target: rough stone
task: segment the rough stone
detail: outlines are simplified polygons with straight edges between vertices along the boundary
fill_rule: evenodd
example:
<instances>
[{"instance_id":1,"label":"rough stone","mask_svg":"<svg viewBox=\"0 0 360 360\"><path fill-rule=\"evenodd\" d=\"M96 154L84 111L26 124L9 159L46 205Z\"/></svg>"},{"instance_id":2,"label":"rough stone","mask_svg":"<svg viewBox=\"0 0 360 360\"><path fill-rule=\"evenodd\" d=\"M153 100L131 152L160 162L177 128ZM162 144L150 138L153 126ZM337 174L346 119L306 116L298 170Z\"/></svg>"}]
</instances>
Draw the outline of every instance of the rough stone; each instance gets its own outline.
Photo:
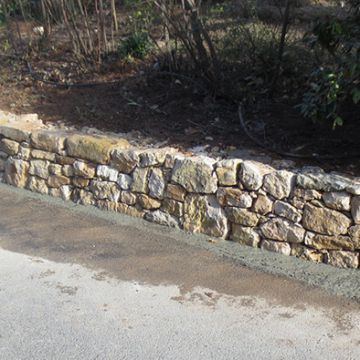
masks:
<instances>
[{"instance_id":1,"label":"rough stone","mask_svg":"<svg viewBox=\"0 0 360 360\"><path fill-rule=\"evenodd\" d=\"M118 174L117 184L119 185L122 190L129 190L131 187L133 181L132 177L126 174L119 173L121 174Z\"/></svg>"},{"instance_id":2,"label":"rough stone","mask_svg":"<svg viewBox=\"0 0 360 360\"><path fill-rule=\"evenodd\" d=\"M158 168L152 168L150 172L148 187L149 185L149 192L150 196L151 196L158 199L162 199L164 195L166 184L162 170Z\"/></svg>"},{"instance_id":3,"label":"rough stone","mask_svg":"<svg viewBox=\"0 0 360 360\"><path fill-rule=\"evenodd\" d=\"M349 234L354 241L360 241L360 225L354 225L349 228Z\"/></svg>"},{"instance_id":4,"label":"rough stone","mask_svg":"<svg viewBox=\"0 0 360 360\"><path fill-rule=\"evenodd\" d=\"M0 135L2 135L5 137L18 142L22 142L24 141L29 142L30 140L30 133L32 133L28 130L24 130L20 128L16 128L11 126L2 125L0 122Z\"/></svg>"},{"instance_id":5,"label":"rough stone","mask_svg":"<svg viewBox=\"0 0 360 360\"><path fill-rule=\"evenodd\" d=\"M8 184L16 187L23 188L25 187L27 180L29 169L29 163L25 161L18 159L9 158L5 163L5 168L4 181Z\"/></svg>"},{"instance_id":6,"label":"rough stone","mask_svg":"<svg viewBox=\"0 0 360 360\"><path fill-rule=\"evenodd\" d=\"M62 173L64 176L71 177L75 176L75 170L73 166L71 165L63 165L62 168Z\"/></svg>"},{"instance_id":7,"label":"rough stone","mask_svg":"<svg viewBox=\"0 0 360 360\"><path fill-rule=\"evenodd\" d=\"M350 203L351 197L348 193L344 192L329 192L323 194L323 199L326 206L332 209L338 210L341 211L349 211L350 209Z\"/></svg>"},{"instance_id":8,"label":"rough stone","mask_svg":"<svg viewBox=\"0 0 360 360\"><path fill-rule=\"evenodd\" d=\"M292 244L291 247L291 255L294 256L304 259L319 263L323 262L324 260L324 253L321 252L313 249L310 249L305 246L298 244Z\"/></svg>"},{"instance_id":9,"label":"rough stone","mask_svg":"<svg viewBox=\"0 0 360 360\"><path fill-rule=\"evenodd\" d=\"M252 205L253 200L249 193L246 192L242 190L235 188L226 187L222 187L220 188L219 188L216 194L219 202L222 206L231 206L243 208L250 208Z\"/></svg>"},{"instance_id":10,"label":"rough stone","mask_svg":"<svg viewBox=\"0 0 360 360\"><path fill-rule=\"evenodd\" d=\"M97 176L104 180L116 182L118 178L118 171L108 166L104 165L98 165L96 170Z\"/></svg>"},{"instance_id":11,"label":"rough stone","mask_svg":"<svg viewBox=\"0 0 360 360\"><path fill-rule=\"evenodd\" d=\"M185 207L184 226L185 230L196 233L204 233L211 236L226 238L228 231L228 224L225 213L219 204L215 196L209 195L202 196L194 194L187 195L185 202Z\"/></svg>"},{"instance_id":12,"label":"rough stone","mask_svg":"<svg viewBox=\"0 0 360 360\"><path fill-rule=\"evenodd\" d=\"M139 194L137 197L137 204L143 209L149 210L154 209L159 209L161 206L161 202L145 194Z\"/></svg>"},{"instance_id":13,"label":"rough stone","mask_svg":"<svg viewBox=\"0 0 360 360\"><path fill-rule=\"evenodd\" d=\"M119 200L120 196L120 190L117 184L110 182L105 181L91 180L89 188L92 193L93 193L95 198L99 200L103 200L106 199L111 201L116 202Z\"/></svg>"},{"instance_id":14,"label":"rough stone","mask_svg":"<svg viewBox=\"0 0 360 360\"><path fill-rule=\"evenodd\" d=\"M297 185L303 188L308 189L312 189L320 191L332 192L337 191L346 191L355 195L360 195L360 183L342 175L334 173L325 173L322 169L315 167L306 167L302 172L298 174L296 179Z\"/></svg>"},{"instance_id":15,"label":"rough stone","mask_svg":"<svg viewBox=\"0 0 360 360\"><path fill-rule=\"evenodd\" d=\"M73 165L74 173L74 175L79 176L90 179L95 178L96 168L93 164L89 164L81 161L75 161Z\"/></svg>"},{"instance_id":16,"label":"rough stone","mask_svg":"<svg viewBox=\"0 0 360 360\"><path fill-rule=\"evenodd\" d=\"M49 173L52 175L61 175L62 173L62 166L58 164L50 164L49 167Z\"/></svg>"},{"instance_id":17,"label":"rough stone","mask_svg":"<svg viewBox=\"0 0 360 360\"><path fill-rule=\"evenodd\" d=\"M120 201L128 205L134 205L136 204L137 196L134 194L128 191L122 191L121 194Z\"/></svg>"},{"instance_id":18,"label":"rough stone","mask_svg":"<svg viewBox=\"0 0 360 360\"><path fill-rule=\"evenodd\" d=\"M44 194L48 194L49 189L48 188L46 184L45 180L35 176L30 176L27 184L27 188L32 191L35 192Z\"/></svg>"},{"instance_id":19,"label":"rough stone","mask_svg":"<svg viewBox=\"0 0 360 360\"><path fill-rule=\"evenodd\" d=\"M11 156L18 154L20 145L18 142L4 138L0 140L0 151L2 151Z\"/></svg>"},{"instance_id":20,"label":"rough stone","mask_svg":"<svg viewBox=\"0 0 360 360\"><path fill-rule=\"evenodd\" d=\"M304 208L302 223L305 228L312 231L322 234L327 235L335 235L346 234L351 224L351 220L343 214L337 211L324 208L320 208L307 204Z\"/></svg>"},{"instance_id":21,"label":"rough stone","mask_svg":"<svg viewBox=\"0 0 360 360\"><path fill-rule=\"evenodd\" d=\"M111 165L115 168L121 173L130 174L139 164L140 163L139 152L135 150L122 150L116 149L112 151L111 156Z\"/></svg>"},{"instance_id":22,"label":"rough stone","mask_svg":"<svg viewBox=\"0 0 360 360\"><path fill-rule=\"evenodd\" d=\"M252 190L254 191L259 189L263 184L263 180L265 175L273 171L272 167L253 161L245 161L241 164L241 168L239 174L240 181L242 185L244 185L247 190Z\"/></svg>"},{"instance_id":23,"label":"rough stone","mask_svg":"<svg viewBox=\"0 0 360 360\"><path fill-rule=\"evenodd\" d=\"M53 153L52 153L45 151L33 149L31 152L31 157L34 159L47 160L53 162L57 161L56 160L56 155Z\"/></svg>"},{"instance_id":24,"label":"rough stone","mask_svg":"<svg viewBox=\"0 0 360 360\"><path fill-rule=\"evenodd\" d=\"M105 164L110 160L110 154L113 149L127 149L130 145L126 139L113 139L108 137L84 135L72 135L66 138L66 151L69 156L76 157L92 161L96 163Z\"/></svg>"},{"instance_id":25,"label":"rough stone","mask_svg":"<svg viewBox=\"0 0 360 360\"><path fill-rule=\"evenodd\" d=\"M148 221L156 223L162 225L174 228L179 228L179 224L178 220L169 214L161 211L159 210L155 210L157 211L150 212L145 214L144 218Z\"/></svg>"},{"instance_id":26,"label":"rough stone","mask_svg":"<svg viewBox=\"0 0 360 360\"><path fill-rule=\"evenodd\" d=\"M244 227L239 225L233 224L232 227L232 231L231 238L232 240L248 246L257 247L259 246L261 240L259 235L253 228L249 227Z\"/></svg>"},{"instance_id":27,"label":"rough stone","mask_svg":"<svg viewBox=\"0 0 360 360\"><path fill-rule=\"evenodd\" d=\"M18 156L18 158L25 160L29 160L30 158L31 153L31 149L22 145L21 145L19 149Z\"/></svg>"},{"instance_id":28,"label":"rough stone","mask_svg":"<svg viewBox=\"0 0 360 360\"><path fill-rule=\"evenodd\" d=\"M291 243L300 243L304 241L305 231L300 225L292 223L286 219L278 218L273 218L268 221L264 223L260 226L261 231L265 238L274 240L283 241Z\"/></svg>"},{"instance_id":29,"label":"rough stone","mask_svg":"<svg viewBox=\"0 0 360 360\"><path fill-rule=\"evenodd\" d=\"M307 232L305 238L305 244L313 248L320 250L354 250L360 248L360 240L355 240L348 236L339 235L335 236L322 235L313 233L311 232Z\"/></svg>"},{"instance_id":30,"label":"rough stone","mask_svg":"<svg viewBox=\"0 0 360 360\"><path fill-rule=\"evenodd\" d=\"M175 200L169 199L164 199L162 205L161 209L166 212L179 218L183 216L184 215L183 211L184 205L183 203Z\"/></svg>"},{"instance_id":31,"label":"rough stone","mask_svg":"<svg viewBox=\"0 0 360 360\"><path fill-rule=\"evenodd\" d=\"M235 159L230 159L228 160L224 160L217 163L216 171L220 187L221 186L233 186L237 185L237 177L238 169L241 163L241 160Z\"/></svg>"},{"instance_id":32,"label":"rough stone","mask_svg":"<svg viewBox=\"0 0 360 360\"><path fill-rule=\"evenodd\" d=\"M59 154L55 154L55 162L62 165L73 165L76 160L77 159L75 159L71 157L58 155Z\"/></svg>"},{"instance_id":33,"label":"rough stone","mask_svg":"<svg viewBox=\"0 0 360 360\"><path fill-rule=\"evenodd\" d=\"M134 192L143 193L148 193L148 179L149 169L147 168L136 168L133 173L133 181L131 186L131 190Z\"/></svg>"},{"instance_id":34,"label":"rough stone","mask_svg":"<svg viewBox=\"0 0 360 360\"><path fill-rule=\"evenodd\" d=\"M180 185L184 188L189 192L196 193L201 193L208 194L215 193L217 189L217 178L213 170L214 161L212 159L204 157L197 158L188 158L181 160L176 160L175 165L173 169L172 176L171 180L176 183Z\"/></svg>"},{"instance_id":35,"label":"rough stone","mask_svg":"<svg viewBox=\"0 0 360 360\"><path fill-rule=\"evenodd\" d=\"M289 197L293 188L295 178L293 173L285 170L279 170L266 175L265 174L264 180L263 189L277 199L281 199Z\"/></svg>"},{"instance_id":36,"label":"rough stone","mask_svg":"<svg viewBox=\"0 0 360 360\"><path fill-rule=\"evenodd\" d=\"M88 186L90 181L91 180L81 177L73 177L72 180L72 184L76 187L80 188L84 188Z\"/></svg>"},{"instance_id":37,"label":"rough stone","mask_svg":"<svg viewBox=\"0 0 360 360\"><path fill-rule=\"evenodd\" d=\"M296 208L289 204L285 202L281 201L275 201L274 206L274 213L279 216L283 217L295 223L300 222L301 218L302 217L300 212Z\"/></svg>"},{"instance_id":38,"label":"rough stone","mask_svg":"<svg viewBox=\"0 0 360 360\"><path fill-rule=\"evenodd\" d=\"M126 205L127 204L119 203L118 206L117 210L118 212L132 217L143 218L145 213L143 210L140 210L135 207Z\"/></svg>"},{"instance_id":39,"label":"rough stone","mask_svg":"<svg viewBox=\"0 0 360 360\"><path fill-rule=\"evenodd\" d=\"M58 131L40 130L42 131L36 131L32 133L31 138L31 142L33 146L37 149L45 150L46 151L60 154L64 150L65 146L65 138L66 134L62 132Z\"/></svg>"},{"instance_id":40,"label":"rough stone","mask_svg":"<svg viewBox=\"0 0 360 360\"><path fill-rule=\"evenodd\" d=\"M179 185L171 184L167 184L167 186L164 195L165 198L168 198L179 201L184 201L187 194L185 189Z\"/></svg>"},{"instance_id":41,"label":"rough stone","mask_svg":"<svg viewBox=\"0 0 360 360\"><path fill-rule=\"evenodd\" d=\"M337 267L346 268L355 268L355 269L359 268L359 255L360 254L351 252L343 251L332 251L328 253L328 258L327 262L332 265Z\"/></svg>"},{"instance_id":42,"label":"rough stone","mask_svg":"<svg viewBox=\"0 0 360 360\"><path fill-rule=\"evenodd\" d=\"M265 215L272 212L273 204L273 202L268 196L260 194L255 200L254 203L253 207L253 211L262 215Z\"/></svg>"},{"instance_id":43,"label":"rough stone","mask_svg":"<svg viewBox=\"0 0 360 360\"><path fill-rule=\"evenodd\" d=\"M148 149L143 151L139 154L140 162L140 167L160 166L164 164L165 160L167 154L175 151L175 149L169 148L162 148L160 149Z\"/></svg>"},{"instance_id":44,"label":"rough stone","mask_svg":"<svg viewBox=\"0 0 360 360\"><path fill-rule=\"evenodd\" d=\"M168 169L172 169L174 167L176 160L179 160L184 159L184 155L180 153L174 152L172 153L167 153L165 157L164 168Z\"/></svg>"},{"instance_id":45,"label":"rough stone","mask_svg":"<svg viewBox=\"0 0 360 360\"><path fill-rule=\"evenodd\" d=\"M32 175L37 176L43 179L48 179L49 175L49 165L50 165L49 161L45 160L32 160L30 161L30 165L29 174Z\"/></svg>"},{"instance_id":46,"label":"rough stone","mask_svg":"<svg viewBox=\"0 0 360 360\"><path fill-rule=\"evenodd\" d=\"M280 242L268 240L263 240L260 247L261 247L261 249L278 253L289 256L291 253L291 248L289 244L284 242Z\"/></svg>"},{"instance_id":47,"label":"rough stone","mask_svg":"<svg viewBox=\"0 0 360 360\"><path fill-rule=\"evenodd\" d=\"M351 202L351 213L354 220L355 224L360 224L360 196L357 196L353 198Z\"/></svg>"},{"instance_id":48,"label":"rough stone","mask_svg":"<svg viewBox=\"0 0 360 360\"><path fill-rule=\"evenodd\" d=\"M299 198L305 201L319 200L322 198L322 194L319 192L315 190L299 188L295 188L294 192L294 196Z\"/></svg>"},{"instance_id":49,"label":"rough stone","mask_svg":"<svg viewBox=\"0 0 360 360\"><path fill-rule=\"evenodd\" d=\"M65 185L60 187L60 191L62 199L65 201L71 200L71 196L72 196L73 189L72 187L68 185Z\"/></svg>"},{"instance_id":50,"label":"rough stone","mask_svg":"<svg viewBox=\"0 0 360 360\"><path fill-rule=\"evenodd\" d=\"M96 201L94 197L94 194L89 191L83 190L84 189L79 189L77 193L78 198L77 202L80 204L87 206L96 204Z\"/></svg>"},{"instance_id":51,"label":"rough stone","mask_svg":"<svg viewBox=\"0 0 360 360\"><path fill-rule=\"evenodd\" d=\"M107 200L97 200L96 202L96 206L102 210L108 211L112 211L117 212L118 210L119 203Z\"/></svg>"},{"instance_id":52,"label":"rough stone","mask_svg":"<svg viewBox=\"0 0 360 360\"><path fill-rule=\"evenodd\" d=\"M60 175L50 175L47 181L47 185L52 188L58 188L64 185L69 185L71 182L72 181L68 178L64 176Z\"/></svg>"},{"instance_id":53,"label":"rough stone","mask_svg":"<svg viewBox=\"0 0 360 360\"><path fill-rule=\"evenodd\" d=\"M226 213L229 219L232 223L238 224L240 225L253 227L257 225L259 221L259 217L257 214L245 209L231 207L227 207L229 208L226 208Z\"/></svg>"}]
</instances>

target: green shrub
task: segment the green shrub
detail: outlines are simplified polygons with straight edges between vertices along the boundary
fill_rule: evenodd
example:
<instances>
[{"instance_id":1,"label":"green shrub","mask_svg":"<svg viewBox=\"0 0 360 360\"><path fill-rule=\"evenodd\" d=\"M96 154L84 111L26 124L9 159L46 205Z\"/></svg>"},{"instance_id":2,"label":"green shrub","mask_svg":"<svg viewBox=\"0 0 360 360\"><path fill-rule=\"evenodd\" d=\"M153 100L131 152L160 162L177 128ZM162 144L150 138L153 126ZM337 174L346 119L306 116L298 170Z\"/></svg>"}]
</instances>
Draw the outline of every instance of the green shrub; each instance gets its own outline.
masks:
<instances>
[{"instance_id":1,"label":"green shrub","mask_svg":"<svg viewBox=\"0 0 360 360\"><path fill-rule=\"evenodd\" d=\"M152 45L148 35L146 32L135 32L126 39L122 43L119 50L122 57L131 57L140 59L144 59L150 52L152 48Z\"/></svg>"},{"instance_id":2,"label":"green shrub","mask_svg":"<svg viewBox=\"0 0 360 360\"><path fill-rule=\"evenodd\" d=\"M328 56L329 60L324 64L320 64L314 72L309 76L308 85L308 89L305 93L300 108L303 115L316 121L330 121L333 127L343 124L344 120L341 114L344 107L350 104L354 107L360 103L360 16L357 9L345 19L338 19L334 18L319 22L315 25L309 42L312 47L319 46Z\"/></svg>"}]
</instances>

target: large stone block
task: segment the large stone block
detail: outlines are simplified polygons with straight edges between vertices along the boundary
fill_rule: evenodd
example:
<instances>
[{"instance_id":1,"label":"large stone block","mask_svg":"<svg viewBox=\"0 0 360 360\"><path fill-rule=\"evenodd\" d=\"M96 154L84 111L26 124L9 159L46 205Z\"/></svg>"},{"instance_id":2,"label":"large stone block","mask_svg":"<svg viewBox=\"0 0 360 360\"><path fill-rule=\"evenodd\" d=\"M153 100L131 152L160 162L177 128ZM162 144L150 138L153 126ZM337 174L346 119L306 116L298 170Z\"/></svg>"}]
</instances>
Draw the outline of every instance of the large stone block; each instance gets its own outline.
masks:
<instances>
[{"instance_id":1,"label":"large stone block","mask_svg":"<svg viewBox=\"0 0 360 360\"><path fill-rule=\"evenodd\" d=\"M360 240L356 240L348 236L338 235L334 236L315 234L316 233L307 232L305 238L305 244L313 248L320 250L354 250L360 248Z\"/></svg>"},{"instance_id":2,"label":"large stone block","mask_svg":"<svg viewBox=\"0 0 360 360\"><path fill-rule=\"evenodd\" d=\"M64 150L65 146L65 139L66 135L64 132L58 131L43 130L39 130L32 133L31 138L31 142L34 148L60 154Z\"/></svg>"},{"instance_id":3,"label":"large stone block","mask_svg":"<svg viewBox=\"0 0 360 360\"><path fill-rule=\"evenodd\" d=\"M285 202L281 201L275 201L274 206L274 213L279 216L283 217L295 223L300 221L302 216L299 210L297 209L293 206Z\"/></svg>"},{"instance_id":4,"label":"large stone block","mask_svg":"<svg viewBox=\"0 0 360 360\"><path fill-rule=\"evenodd\" d=\"M216 167L216 171L220 187L221 186L233 186L237 185L237 176L239 167L241 163L241 159L226 159L228 160L223 160L217 163Z\"/></svg>"},{"instance_id":5,"label":"large stone block","mask_svg":"<svg viewBox=\"0 0 360 360\"><path fill-rule=\"evenodd\" d=\"M198 158L186 158L182 160L176 160L171 179L174 182L180 185L184 188L189 192L194 193L198 193L211 194L216 192L217 188L217 178L213 168L214 162L212 159L204 157L200 157Z\"/></svg>"},{"instance_id":6,"label":"large stone block","mask_svg":"<svg viewBox=\"0 0 360 360\"><path fill-rule=\"evenodd\" d=\"M272 212L274 202L267 196L262 194L259 194L257 198L255 200L253 206L253 211L262 215L265 215Z\"/></svg>"},{"instance_id":7,"label":"large stone block","mask_svg":"<svg viewBox=\"0 0 360 360\"><path fill-rule=\"evenodd\" d=\"M129 174L139 165L140 161L139 155L139 151L133 150L134 149L128 150L114 149L111 154L111 165L115 168L120 172L122 173Z\"/></svg>"},{"instance_id":8,"label":"large stone block","mask_svg":"<svg viewBox=\"0 0 360 360\"><path fill-rule=\"evenodd\" d=\"M149 169L147 168L136 168L133 173L133 181L131 185L131 189L133 192L144 193L148 193L148 179Z\"/></svg>"},{"instance_id":9,"label":"large stone block","mask_svg":"<svg viewBox=\"0 0 360 360\"><path fill-rule=\"evenodd\" d=\"M227 209L226 207L226 213L230 221L233 223L245 226L253 227L257 225L259 221L259 215L250 211L246 209L232 207L228 207Z\"/></svg>"},{"instance_id":10,"label":"large stone block","mask_svg":"<svg viewBox=\"0 0 360 360\"><path fill-rule=\"evenodd\" d=\"M291 255L291 248L289 244L287 243L274 241L268 240L263 240L261 243L261 249L273 252L279 253L285 255Z\"/></svg>"},{"instance_id":11,"label":"large stone block","mask_svg":"<svg viewBox=\"0 0 360 360\"><path fill-rule=\"evenodd\" d=\"M230 237L232 240L248 246L257 247L259 246L261 240L260 236L254 229L250 227L246 227L234 224L232 226L232 233Z\"/></svg>"},{"instance_id":12,"label":"large stone block","mask_svg":"<svg viewBox=\"0 0 360 360\"><path fill-rule=\"evenodd\" d=\"M104 181L92 180L89 187L90 191L93 193L95 198L99 200L103 200L106 199L114 202L118 202L120 197L120 189L116 183Z\"/></svg>"},{"instance_id":13,"label":"large stone block","mask_svg":"<svg viewBox=\"0 0 360 360\"><path fill-rule=\"evenodd\" d=\"M0 151L4 152L9 155L12 156L18 154L20 145L19 144L18 142L4 138L0 140Z\"/></svg>"},{"instance_id":14,"label":"large stone block","mask_svg":"<svg viewBox=\"0 0 360 360\"><path fill-rule=\"evenodd\" d=\"M168 183L165 192L164 197L179 201L184 201L187 193L185 189L179 185L171 184Z\"/></svg>"},{"instance_id":15,"label":"large stone block","mask_svg":"<svg viewBox=\"0 0 360 360\"><path fill-rule=\"evenodd\" d=\"M95 177L96 169L95 165L86 163L81 161L75 161L73 165L74 166L67 165L70 166L68 167L70 173L72 170L69 169L74 169L73 170L73 175L74 175L90 179ZM64 171L64 175L68 176L72 176L71 174L67 175ZM65 170L65 165L64 168Z\"/></svg>"},{"instance_id":16,"label":"large stone block","mask_svg":"<svg viewBox=\"0 0 360 360\"><path fill-rule=\"evenodd\" d=\"M97 168L96 172L97 176L104 180L115 182L117 181L118 177L118 172L117 170L105 165L98 165Z\"/></svg>"},{"instance_id":17,"label":"large stone block","mask_svg":"<svg viewBox=\"0 0 360 360\"><path fill-rule=\"evenodd\" d=\"M23 160L10 158L5 162L5 168L4 181L7 183L16 187L25 188L29 172L29 167L30 167L29 163Z\"/></svg>"},{"instance_id":18,"label":"large stone block","mask_svg":"<svg viewBox=\"0 0 360 360\"><path fill-rule=\"evenodd\" d=\"M204 196L192 194L187 196L185 203L185 207L184 226L185 230L196 233L203 233L212 236L224 238L228 235L228 224L226 216L223 210L220 206L215 196L209 195Z\"/></svg>"},{"instance_id":19,"label":"large stone block","mask_svg":"<svg viewBox=\"0 0 360 360\"><path fill-rule=\"evenodd\" d=\"M359 253L355 253L346 251L330 251L328 255L328 263L334 266L344 268L355 268L355 269L359 268Z\"/></svg>"},{"instance_id":20,"label":"large stone block","mask_svg":"<svg viewBox=\"0 0 360 360\"><path fill-rule=\"evenodd\" d=\"M150 172L149 181L148 186L149 184L149 192L150 196L155 197L153 198L162 199L163 198L166 185L165 179L162 170L158 168L152 168Z\"/></svg>"},{"instance_id":21,"label":"large stone block","mask_svg":"<svg viewBox=\"0 0 360 360\"><path fill-rule=\"evenodd\" d=\"M263 185L264 175L271 173L274 169L264 164L253 161L245 161L241 164L241 168L239 174L240 181L243 186L248 190L254 191L259 189Z\"/></svg>"},{"instance_id":22,"label":"large stone block","mask_svg":"<svg viewBox=\"0 0 360 360\"><path fill-rule=\"evenodd\" d=\"M49 190L45 180L37 177L35 176L30 176L26 187L30 190L34 192L45 194L48 194Z\"/></svg>"},{"instance_id":23,"label":"large stone block","mask_svg":"<svg viewBox=\"0 0 360 360\"><path fill-rule=\"evenodd\" d=\"M263 189L277 199L281 199L289 197L293 188L295 179L295 175L288 171L284 170L280 170L271 173L265 176L264 179Z\"/></svg>"},{"instance_id":24,"label":"large stone block","mask_svg":"<svg viewBox=\"0 0 360 360\"><path fill-rule=\"evenodd\" d=\"M304 241L305 231L300 225L291 222L285 219L279 218L274 218L264 223L260 227L261 231L265 238L274 240L283 241L291 243L300 243Z\"/></svg>"},{"instance_id":25,"label":"large stone block","mask_svg":"<svg viewBox=\"0 0 360 360\"><path fill-rule=\"evenodd\" d=\"M252 205L253 199L248 192L241 190L237 188L226 187L223 187L219 188L216 194L219 202L222 206L230 206L244 208L250 208Z\"/></svg>"},{"instance_id":26,"label":"large stone block","mask_svg":"<svg viewBox=\"0 0 360 360\"><path fill-rule=\"evenodd\" d=\"M351 197L348 193L344 192L328 192L323 194L323 199L326 206L332 209L336 210L345 211L349 211L350 209L350 205Z\"/></svg>"},{"instance_id":27,"label":"large stone block","mask_svg":"<svg viewBox=\"0 0 360 360\"><path fill-rule=\"evenodd\" d=\"M31 160L30 163L30 167L29 172L30 174L41 178L46 180L49 176L49 168L50 162L46 160Z\"/></svg>"},{"instance_id":28,"label":"large stone block","mask_svg":"<svg viewBox=\"0 0 360 360\"><path fill-rule=\"evenodd\" d=\"M105 164L109 162L110 158L110 153L115 149L124 149L129 147L130 145L126 139L118 139L100 136L80 135L78 134L69 136L66 140L66 150L68 155L70 156L88 160L101 164Z\"/></svg>"},{"instance_id":29,"label":"large stone block","mask_svg":"<svg viewBox=\"0 0 360 360\"><path fill-rule=\"evenodd\" d=\"M347 234L349 228L351 224L351 220L346 216L338 211L322 208L317 207L307 204L304 208L302 223L305 228L312 231L322 234L327 235L334 235Z\"/></svg>"}]
</instances>

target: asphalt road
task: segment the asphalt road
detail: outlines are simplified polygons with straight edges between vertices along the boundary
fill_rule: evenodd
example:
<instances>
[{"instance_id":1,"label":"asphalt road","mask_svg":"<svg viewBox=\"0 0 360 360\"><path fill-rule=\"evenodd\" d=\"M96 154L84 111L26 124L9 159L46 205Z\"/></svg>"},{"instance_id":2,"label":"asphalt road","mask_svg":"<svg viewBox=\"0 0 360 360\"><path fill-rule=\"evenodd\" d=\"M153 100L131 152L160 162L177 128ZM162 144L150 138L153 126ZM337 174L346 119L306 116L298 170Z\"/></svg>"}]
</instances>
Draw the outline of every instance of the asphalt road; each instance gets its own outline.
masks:
<instances>
[{"instance_id":1,"label":"asphalt road","mask_svg":"<svg viewBox=\"0 0 360 360\"><path fill-rule=\"evenodd\" d=\"M142 221L65 203L0 185L0 360L99 359L244 359L248 360L295 359L360 359L360 282L356 271L340 270L325 266L316 266L296 259L279 256L221 241L217 242L205 237L188 236L176 231L152 225Z\"/></svg>"}]
</instances>

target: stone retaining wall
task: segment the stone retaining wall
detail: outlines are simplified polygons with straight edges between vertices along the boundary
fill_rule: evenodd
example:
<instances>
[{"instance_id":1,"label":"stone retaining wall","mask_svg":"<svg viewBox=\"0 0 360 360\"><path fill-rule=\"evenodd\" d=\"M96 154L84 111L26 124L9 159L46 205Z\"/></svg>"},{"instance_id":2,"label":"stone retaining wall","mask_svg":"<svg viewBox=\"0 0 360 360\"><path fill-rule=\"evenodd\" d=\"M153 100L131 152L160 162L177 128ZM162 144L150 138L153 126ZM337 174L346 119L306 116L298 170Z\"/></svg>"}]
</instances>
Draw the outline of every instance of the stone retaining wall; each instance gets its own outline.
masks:
<instances>
[{"instance_id":1,"label":"stone retaining wall","mask_svg":"<svg viewBox=\"0 0 360 360\"><path fill-rule=\"evenodd\" d=\"M88 205L94 205L102 209L115 211L172 227L177 227L193 233L200 233L287 255L292 255L316 262L324 262L340 267L359 268L360 236L360 180L325 172L318 168L306 168L299 170L276 169L261 163L238 159L216 160L206 157L187 156L172 148L152 149L132 148L126 139L95 136L45 130L31 117L21 122L0 119L0 179L10 185Z\"/></svg>"}]
</instances>

